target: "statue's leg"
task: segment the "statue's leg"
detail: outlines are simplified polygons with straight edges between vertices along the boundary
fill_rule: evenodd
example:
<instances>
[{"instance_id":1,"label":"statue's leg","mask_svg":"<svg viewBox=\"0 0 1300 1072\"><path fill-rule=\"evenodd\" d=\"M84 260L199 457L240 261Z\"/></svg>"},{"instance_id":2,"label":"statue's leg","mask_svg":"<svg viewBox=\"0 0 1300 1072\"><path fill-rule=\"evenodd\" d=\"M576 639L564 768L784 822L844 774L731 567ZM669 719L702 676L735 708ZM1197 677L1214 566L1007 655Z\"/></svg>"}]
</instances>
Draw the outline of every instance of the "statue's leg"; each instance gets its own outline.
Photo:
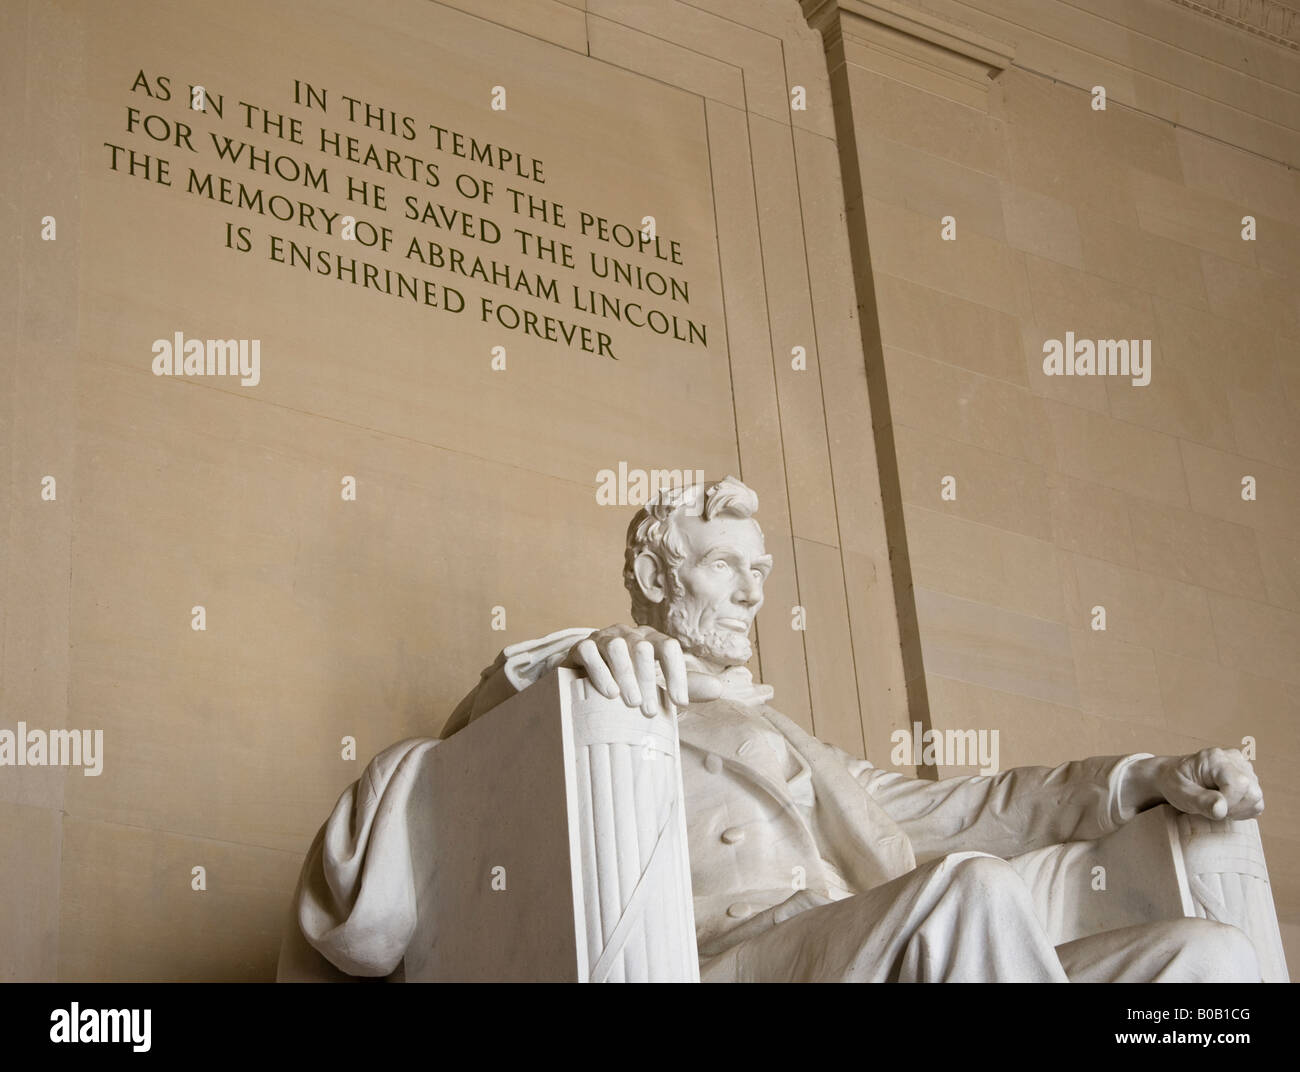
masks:
<instances>
[{"instance_id":1,"label":"statue's leg","mask_svg":"<svg viewBox=\"0 0 1300 1072\"><path fill-rule=\"evenodd\" d=\"M1035 914L1028 889L1006 861L982 853L962 852L932 862L886 884L850 898L805 911L737 944L700 965L703 981L1068 981L1050 941Z\"/></svg>"},{"instance_id":2,"label":"statue's leg","mask_svg":"<svg viewBox=\"0 0 1300 1072\"><path fill-rule=\"evenodd\" d=\"M1200 918L1187 918L1118 929L1079 939L1057 947L1058 956L1071 982L1260 982L1260 970L1254 946L1243 931L1228 925Z\"/></svg>"}]
</instances>

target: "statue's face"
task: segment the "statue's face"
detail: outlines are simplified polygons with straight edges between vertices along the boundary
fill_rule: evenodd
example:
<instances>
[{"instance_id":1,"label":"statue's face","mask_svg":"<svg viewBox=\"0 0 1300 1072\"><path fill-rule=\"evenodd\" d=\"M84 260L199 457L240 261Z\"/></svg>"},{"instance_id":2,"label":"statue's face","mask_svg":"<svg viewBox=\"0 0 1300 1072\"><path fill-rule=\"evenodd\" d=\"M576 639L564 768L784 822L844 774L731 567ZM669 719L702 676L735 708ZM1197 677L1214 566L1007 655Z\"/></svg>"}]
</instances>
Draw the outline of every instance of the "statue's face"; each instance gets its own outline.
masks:
<instances>
[{"instance_id":1,"label":"statue's face","mask_svg":"<svg viewBox=\"0 0 1300 1072\"><path fill-rule=\"evenodd\" d=\"M763 600L763 586L772 567L772 559L765 551L761 527L752 519L719 517L709 521L690 515L679 517L678 526L687 554L676 572L676 583L668 586L664 631L679 640L683 649L708 662L724 667L744 664L753 654L748 634Z\"/></svg>"}]
</instances>

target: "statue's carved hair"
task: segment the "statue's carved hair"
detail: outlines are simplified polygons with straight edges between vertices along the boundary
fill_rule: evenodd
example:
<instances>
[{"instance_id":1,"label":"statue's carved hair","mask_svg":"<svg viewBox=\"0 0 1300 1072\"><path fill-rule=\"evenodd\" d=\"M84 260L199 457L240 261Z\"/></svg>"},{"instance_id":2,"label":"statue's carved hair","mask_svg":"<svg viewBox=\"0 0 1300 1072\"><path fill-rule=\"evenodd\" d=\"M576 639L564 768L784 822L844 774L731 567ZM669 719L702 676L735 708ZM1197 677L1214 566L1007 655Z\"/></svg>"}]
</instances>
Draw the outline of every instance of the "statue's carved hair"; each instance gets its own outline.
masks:
<instances>
[{"instance_id":1,"label":"statue's carved hair","mask_svg":"<svg viewBox=\"0 0 1300 1072\"><path fill-rule=\"evenodd\" d=\"M716 482L663 488L634 517L628 527L625 553L624 582L631 596L633 620L639 625L651 625L655 606L642 592L634 568L637 557L646 551L655 554L673 577L685 558L685 549L677 527L679 511L701 515L706 522L716 517L750 518L758 510L758 496L752 489L734 477L728 476Z\"/></svg>"}]
</instances>

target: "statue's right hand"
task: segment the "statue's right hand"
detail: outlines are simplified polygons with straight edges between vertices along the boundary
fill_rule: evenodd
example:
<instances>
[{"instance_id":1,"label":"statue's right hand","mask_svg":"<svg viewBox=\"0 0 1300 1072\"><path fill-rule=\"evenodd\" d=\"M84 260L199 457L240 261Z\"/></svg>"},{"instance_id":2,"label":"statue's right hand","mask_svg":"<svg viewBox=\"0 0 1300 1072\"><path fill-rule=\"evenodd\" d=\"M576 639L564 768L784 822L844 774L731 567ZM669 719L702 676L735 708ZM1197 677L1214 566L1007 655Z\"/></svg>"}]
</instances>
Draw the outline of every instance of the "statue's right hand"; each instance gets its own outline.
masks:
<instances>
[{"instance_id":1,"label":"statue's right hand","mask_svg":"<svg viewBox=\"0 0 1300 1072\"><path fill-rule=\"evenodd\" d=\"M721 683L711 675L687 671L681 646L677 640L647 626L615 625L596 632L574 645L562 665L583 669L599 693L610 699L621 698L628 707L639 707L648 718L660 713L656 673L656 666L661 670L669 696L676 705L684 706L691 702L715 699L721 692Z\"/></svg>"}]
</instances>

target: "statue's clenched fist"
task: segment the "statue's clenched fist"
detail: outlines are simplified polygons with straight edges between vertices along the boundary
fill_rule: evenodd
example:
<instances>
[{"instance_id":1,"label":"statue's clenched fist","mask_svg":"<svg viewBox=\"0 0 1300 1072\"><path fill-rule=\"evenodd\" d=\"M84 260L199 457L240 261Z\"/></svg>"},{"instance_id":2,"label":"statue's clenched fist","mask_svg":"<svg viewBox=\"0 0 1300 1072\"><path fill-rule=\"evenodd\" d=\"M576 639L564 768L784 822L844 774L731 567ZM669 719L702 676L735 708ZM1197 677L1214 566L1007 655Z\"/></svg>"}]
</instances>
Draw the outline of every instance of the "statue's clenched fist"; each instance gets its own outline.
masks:
<instances>
[{"instance_id":1,"label":"statue's clenched fist","mask_svg":"<svg viewBox=\"0 0 1300 1072\"><path fill-rule=\"evenodd\" d=\"M1238 749L1209 748L1188 756L1154 758L1138 761L1129 769L1122 792L1124 802L1136 811L1165 801L1181 811L1214 819L1252 819L1262 813L1264 807L1261 787L1251 764Z\"/></svg>"},{"instance_id":2,"label":"statue's clenched fist","mask_svg":"<svg viewBox=\"0 0 1300 1072\"><path fill-rule=\"evenodd\" d=\"M722 685L713 675L688 672L681 646L677 640L648 626L615 625L598 631L574 645L562 665L584 670L595 688L606 698L621 698L626 705L640 708L648 718L660 713L656 670L662 675L669 698L678 706L718 698Z\"/></svg>"},{"instance_id":3,"label":"statue's clenched fist","mask_svg":"<svg viewBox=\"0 0 1300 1072\"><path fill-rule=\"evenodd\" d=\"M1165 799L1179 810L1216 819L1248 819L1257 817L1263 810L1262 789L1251 764L1238 749L1212 748L1174 760L1163 772L1159 788Z\"/></svg>"}]
</instances>

